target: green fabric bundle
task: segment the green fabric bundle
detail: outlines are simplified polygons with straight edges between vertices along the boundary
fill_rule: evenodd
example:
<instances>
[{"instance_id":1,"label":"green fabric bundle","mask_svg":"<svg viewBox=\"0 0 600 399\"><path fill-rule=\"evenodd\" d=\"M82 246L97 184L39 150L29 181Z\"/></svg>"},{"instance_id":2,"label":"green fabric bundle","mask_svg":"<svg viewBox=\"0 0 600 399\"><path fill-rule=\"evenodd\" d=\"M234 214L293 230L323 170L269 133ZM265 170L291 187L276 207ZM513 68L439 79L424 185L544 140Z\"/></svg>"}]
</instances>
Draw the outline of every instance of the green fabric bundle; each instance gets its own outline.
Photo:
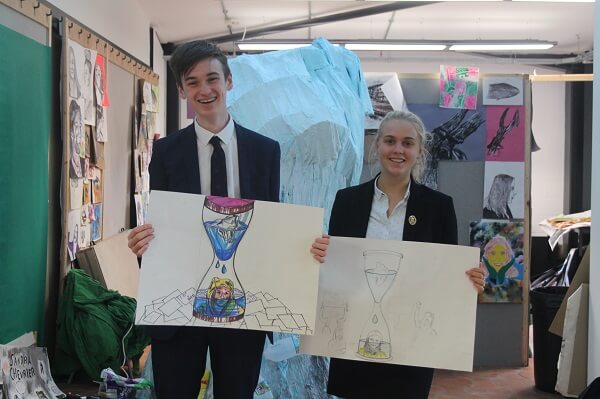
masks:
<instances>
[{"instance_id":1,"label":"green fabric bundle","mask_svg":"<svg viewBox=\"0 0 600 399\"><path fill-rule=\"evenodd\" d=\"M106 289L81 270L70 270L65 279L64 295L60 301L57 324L57 336L56 373L62 375L70 375L82 369L91 379L98 380L103 369L108 368L119 370L123 361L122 338L129 331L124 342L126 356L136 363L150 340L137 325L132 327L135 317L136 303L135 299L121 295L115 291Z\"/></svg>"}]
</instances>

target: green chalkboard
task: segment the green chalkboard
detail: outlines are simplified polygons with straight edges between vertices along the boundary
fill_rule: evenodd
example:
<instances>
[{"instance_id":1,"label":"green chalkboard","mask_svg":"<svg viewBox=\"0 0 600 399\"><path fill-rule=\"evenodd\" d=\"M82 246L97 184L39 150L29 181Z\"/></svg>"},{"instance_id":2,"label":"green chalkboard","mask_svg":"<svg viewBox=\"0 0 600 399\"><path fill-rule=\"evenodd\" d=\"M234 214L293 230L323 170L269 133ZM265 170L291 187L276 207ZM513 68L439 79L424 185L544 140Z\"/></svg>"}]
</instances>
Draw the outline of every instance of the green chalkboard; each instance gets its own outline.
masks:
<instances>
[{"instance_id":1,"label":"green chalkboard","mask_svg":"<svg viewBox=\"0 0 600 399\"><path fill-rule=\"evenodd\" d=\"M0 343L5 343L26 332L34 330L43 335L48 213L48 147L51 118L51 53L49 48L0 24L0 133Z\"/></svg>"}]
</instances>

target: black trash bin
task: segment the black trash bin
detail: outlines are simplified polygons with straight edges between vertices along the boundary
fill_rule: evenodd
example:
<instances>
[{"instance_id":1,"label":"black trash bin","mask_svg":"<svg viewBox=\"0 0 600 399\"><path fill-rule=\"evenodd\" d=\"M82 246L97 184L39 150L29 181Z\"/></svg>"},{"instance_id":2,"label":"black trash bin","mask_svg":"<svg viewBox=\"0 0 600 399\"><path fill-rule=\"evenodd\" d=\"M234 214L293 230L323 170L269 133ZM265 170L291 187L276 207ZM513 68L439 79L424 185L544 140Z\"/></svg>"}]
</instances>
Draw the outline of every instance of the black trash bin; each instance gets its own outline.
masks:
<instances>
[{"instance_id":1,"label":"black trash bin","mask_svg":"<svg viewBox=\"0 0 600 399\"><path fill-rule=\"evenodd\" d=\"M534 375L535 385L539 390L554 393L557 377L557 364L561 348L562 338L548 331L561 304L569 287L542 287L530 290L530 300L532 308L534 366Z\"/></svg>"}]
</instances>

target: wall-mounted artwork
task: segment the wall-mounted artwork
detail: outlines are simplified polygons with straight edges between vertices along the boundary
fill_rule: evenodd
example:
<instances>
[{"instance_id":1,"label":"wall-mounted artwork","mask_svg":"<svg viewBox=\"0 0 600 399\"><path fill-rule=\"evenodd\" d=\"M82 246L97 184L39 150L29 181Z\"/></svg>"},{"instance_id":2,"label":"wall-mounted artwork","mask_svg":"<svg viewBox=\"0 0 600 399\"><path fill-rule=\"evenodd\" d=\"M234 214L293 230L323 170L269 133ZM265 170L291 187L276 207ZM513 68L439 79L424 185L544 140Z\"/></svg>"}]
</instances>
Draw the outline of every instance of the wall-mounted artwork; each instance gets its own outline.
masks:
<instances>
[{"instance_id":1,"label":"wall-mounted artwork","mask_svg":"<svg viewBox=\"0 0 600 399\"><path fill-rule=\"evenodd\" d=\"M424 184L432 188L437 188L437 175L438 161L443 160L466 161L479 161L485 159L485 148L486 130L485 111L482 107L475 110L468 110L442 109L433 104L409 104L408 109L420 117L425 125L427 131L431 133L431 140L428 145L430 156L423 179Z\"/></svg>"},{"instance_id":2,"label":"wall-mounted artwork","mask_svg":"<svg viewBox=\"0 0 600 399\"><path fill-rule=\"evenodd\" d=\"M85 158L85 147L84 126L82 117L83 99L71 99L69 102L69 110L68 114L69 118L70 154L71 152L70 163L70 176L79 178L84 177L83 163Z\"/></svg>"},{"instance_id":3,"label":"wall-mounted artwork","mask_svg":"<svg viewBox=\"0 0 600 399\"><path fill-rule=\"evenodd\" d=\"M84 123L88 125L95 125L95 105L93 83L93 75L97 51L86 48L83 48L83 77L81 81L81 86L82 96L84 100Z\"/></svg>"},{"instance_id":4,"label":"wall-mounted artwork","mask_svg":"<svg viewBox=\"0 0 600 399\"><path fill-rule=\"evenodd\" d=\"M88 206L84 205L83 206L79 213L80 217L79 236L79 247L80 249L89 247L91 238L91 224L89 218L88 220L89 215Z\"/></svg>"},{"instance_id":5,"label":"wall-mounted artwork","mask_svg":"<svg viewBox=\"0 0 600 399\"><path fill-rule=\"evenodd\" d=\"M486 276L486 285L484 291L479 296L479 302L494 303L503 303L510 302L519 304L522 300L522 289L524 276L523 253L524 226L522 222L497 221L493 220L482 220L471 223L470 234L470 241L472 246L480 248L481 260Z\"/></svg>"},{"instance_id":6,"label":"wall-mounted artwork","mask_svg":"<svg viewBox=\"0 0 600 399\"><path fill-rule=\"evenodd\" d=\"M72 210L81 208L83 201L83 195L84 179L78 178L70 178L70 193L69 197L70 209Z\"/></svg>"},{"instance_id":7,"label":"wall-mounted artwork","mask_svg":"<svg viewBox=\"0 0 600 399\"><path fill-rule=\"evenodd\" d=\"M525 154L525 108L513 106L488 106L486 112L487 137L486 142L486 161L503 161L524 162Z\"/></svg>"},{"instance_id":8,"label":"wall-mounted artwork","mask_svg":"<svg viewBox=\"0 0 600 399\"><path fill-rule=\"evenodd\" d=\"M100 106L96 106L96 113L97 116L96 121L96 140L99 142L104 142L108 141L107 122L107 114L108 108Z\"/></svg>"},{"instance_id":9,"label":"wall-mounted artwork","mask_svg":"<svg viewBox=\"0 0 600 399\"><path fill-rule=\"evenodd\" d=\"M326 261L321 267L316 330L313 336L301 337L301 353L355 360L472 371L473 358L477 294L464 271L478 264L479 253L476 248L424 243L332 237Z\"/></svg>"},{"instance_id":10,"label":"wall-mounted artwork","mask_svg":"<svg viewBox=\"0 0 600 399\"><path fill-rule=\"evenodd\" d=\"M158 191L153 190L147 217L154 226L155 238L144 255L136 317L136 324L163 325L207 326L313 334L314 328L319 266L308 251L315 238L321 235L323 209L295 205Z\"/></svg>"},{"instance_id":11,"label":"wall-mounted artwork","mask_svg":"<svg viewBox=\"0 0 600 399\"><path fill-rule=\"evenodd\" d=\"M525 166L523 162L485 162L485 169L483 209L482 215L484 219L524 219L524 170Z\"/></svg>"},{"instance_id":12,"label":"wall-mounted artwork","mask_svg":"<svg viewBox=\"0 0 600 399\"><path fill-rule=\"evenodd\" d=\"M94 87L96 102L96 106L109 107L110 105L108 91L107 77L106 70L107 70L106 59L103 55L97 54L96 59L94 71Z\"/></svg>"},{"instance_id":13,"label":"wall-mounted artwork","mask_svg":"<svg viewBox=\"0 0 600 399\"><path fill-rule=\"evenodd\" d=\"M440 65L440 97L439 106L443 108L470 109L472 110L477 108L477 101L479 74L479 69L476 67L458 67L454 66Z\"/></svg>"},{"instance_id":14,"label":"wall-mounted artwork","mask_svg":"<svg viewBox=\"0 0 600 399\"><path fill-rule=\"evenodd\" d=\"M152 90L152 86L149 82L144 80L140 80L142 87L142 94L143 108L147 111L153 112L154 108L154 100Z\"/></svg>"},{"instance_id":15,"label":"wall-mounted artwork","mask_svg":"<svg viewBox=\"0 0 600 399\"><path fill-rule=\"evenodd\" d=\"M70 98L77 99L83 98L83 90L81 86L83 79L84 48L84 47L73 41L68 40L68 45L68 93Z\"/></svg>"},{"instance_id":16,"label":"wall-mounted artwork","mask_svg":"<svg viewBox=\"0 0 600 399\"><path fill-rule=\"evenodd\" d=\"M75 255L78 251L80 247L79 242L80 229L81 221L81 208L73 210L68 213L67 222L68 225L67 230L67 250L69 258L71 261L75 260Z\"/></svg>"},{"instance_id":17,"label":"wall-mounted artwork","mask_svg":"<svg viewBox=\"0 0 600 399\"><path fill-rule=\"evenodd\" d=\"M504 77L491 77L482 79L483 105L506 105L519 106L523 105L523 77L506 76Z\"/></svg>"},{"instance_id":18,"label":"wall-mounted artwork","mask_svg":"<svg viewBox=\"0 0 600 399\"><path fill-rule=\"evenodd\" d=\"M103 202L103 181L102 170L98 168L92 168L92 177L91 181L92 191L92 202L95 204Z\"/></svg>"},{"instance_id":19,"label":"wall-mounted artwork","mask_svg":"<svg viewBox=\"0 0 600 399\"><path fill-rule=\"evenodd\" d=\"M387 113L393 110L397 110L406 109L406 103L397 73L393 72L379 73L364 73L373 109L373 114L365 116L365 129L367 132L378 129L381 121Z\"/></svg>"},{"instance_id":20,"label":"wall-mounted artwork","mask_svg":"<svg viewBox=\"0 0 600 399\"><path fill-rule=\"evenodd\" d=\"M91 223L90 228L91 241L97 241L102 239L102 203L97 204L93 204L94 212L94 219Z\"/></svg>"}]
</instances>

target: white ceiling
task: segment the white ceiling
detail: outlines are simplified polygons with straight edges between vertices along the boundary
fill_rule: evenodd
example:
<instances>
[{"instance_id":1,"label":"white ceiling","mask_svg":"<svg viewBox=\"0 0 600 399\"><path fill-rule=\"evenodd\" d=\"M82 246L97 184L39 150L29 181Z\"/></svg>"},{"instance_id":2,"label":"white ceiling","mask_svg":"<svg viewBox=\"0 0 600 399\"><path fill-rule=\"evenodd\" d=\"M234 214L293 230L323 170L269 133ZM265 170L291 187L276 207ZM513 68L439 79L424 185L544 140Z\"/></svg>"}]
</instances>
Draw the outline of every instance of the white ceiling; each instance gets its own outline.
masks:
<instances>
[{"instance_id":1,"label":"white ceiling","mask_svg":"<svg viewBox=\"0 0 600 399\"><path fill-rule=\"evenodd\" d=\"M291 30L253 38L268 39L304 39L322 36L330 40L355 39L379 39L472 40L533 39L553 41L558 43L554 48L536 53L541 54L581 54L593 48L594 3L516 2L512 1L490 2L445 2L425 4L406 9L305 28ZM345 1L249 0L139 0L162 43L175 43L200 38L212 38L287 23L386 4L391 2L369 1ZM227 48L227 43L221 46Z\"/></svg>"}]
</instances>

